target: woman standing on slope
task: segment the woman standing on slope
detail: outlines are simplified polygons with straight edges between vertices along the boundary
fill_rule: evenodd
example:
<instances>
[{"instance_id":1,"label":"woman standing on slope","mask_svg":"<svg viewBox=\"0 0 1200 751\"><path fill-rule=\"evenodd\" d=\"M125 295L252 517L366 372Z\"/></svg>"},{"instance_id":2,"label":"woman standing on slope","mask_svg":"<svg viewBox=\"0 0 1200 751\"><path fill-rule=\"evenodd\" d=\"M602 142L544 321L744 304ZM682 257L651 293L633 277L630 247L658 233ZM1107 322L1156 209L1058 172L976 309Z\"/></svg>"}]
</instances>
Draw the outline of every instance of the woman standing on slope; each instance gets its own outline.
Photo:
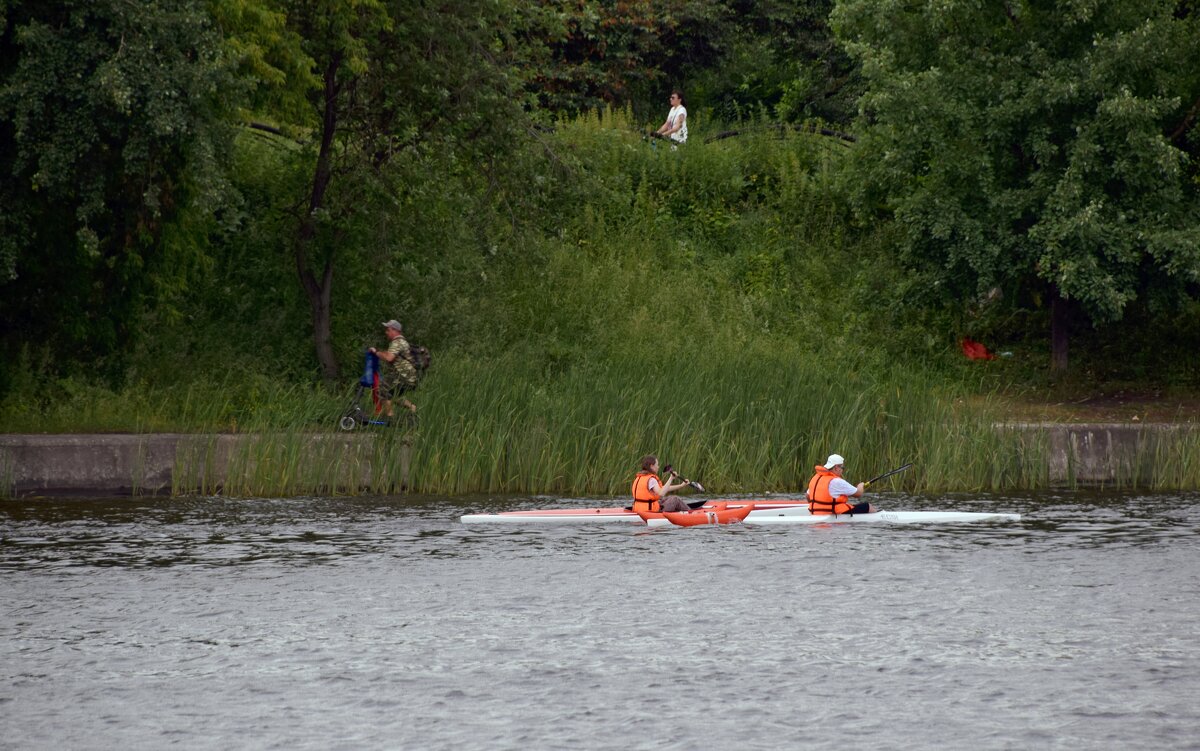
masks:
<instances>
[{"instance_id":1,"label":"woman standing on slope","mask_svg":"<svg viewBox=\"0 0 1200 751\"><path fill-rule=\"evenodd\" d=\"M668 138L676 144L682 144L686 142L688 137L687 122L687 111L683 103L683 94L677 89L672 91L670 98L671 108L664 124L656 131L656 135Z\"/></svg>"}]
</instances>

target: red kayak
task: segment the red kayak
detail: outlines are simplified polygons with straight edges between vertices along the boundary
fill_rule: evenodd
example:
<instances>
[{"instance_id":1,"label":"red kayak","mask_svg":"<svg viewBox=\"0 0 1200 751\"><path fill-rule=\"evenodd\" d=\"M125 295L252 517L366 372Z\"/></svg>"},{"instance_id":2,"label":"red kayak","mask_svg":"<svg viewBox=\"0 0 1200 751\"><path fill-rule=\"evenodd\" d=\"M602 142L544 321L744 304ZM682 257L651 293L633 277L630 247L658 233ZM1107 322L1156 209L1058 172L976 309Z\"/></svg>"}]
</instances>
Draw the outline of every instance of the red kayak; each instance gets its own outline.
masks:
<instances>
[{"instance_id":1,"label":"red kayak","mask_svg":"<svg viewBox=\"0 0 1200 751\"><path fill-rule=\"evenodd\" d=\"M731 506L725 502L718 502L704 508L683 512L637 512L643 521L648 523L653 519L665 519L674 525L687 527L705 525L738 523L744 520L754 508L754 503Z\"/></svg>"},{"instance_id":2,"label":"red kayak","mask_svg":"<svg viewBox=\"0 0 1200 751\"><path fill-rule=\"evenodd\" d=\"M461 516L461 521L466 524L499 523L541 524L644 523L637 513L627 507L610 507L606 508L580 508L548 509L467 514ZM750 505L754 507L747 520L753 522L758 517L799 514L808 515L807 503L802 500L778 498L734 499L716 500L706 503L702 511L715 510L715 506L722 504L733 506ZM660 513L651 515L662 523L670 524Z\"/></svg>"}]
</instances>

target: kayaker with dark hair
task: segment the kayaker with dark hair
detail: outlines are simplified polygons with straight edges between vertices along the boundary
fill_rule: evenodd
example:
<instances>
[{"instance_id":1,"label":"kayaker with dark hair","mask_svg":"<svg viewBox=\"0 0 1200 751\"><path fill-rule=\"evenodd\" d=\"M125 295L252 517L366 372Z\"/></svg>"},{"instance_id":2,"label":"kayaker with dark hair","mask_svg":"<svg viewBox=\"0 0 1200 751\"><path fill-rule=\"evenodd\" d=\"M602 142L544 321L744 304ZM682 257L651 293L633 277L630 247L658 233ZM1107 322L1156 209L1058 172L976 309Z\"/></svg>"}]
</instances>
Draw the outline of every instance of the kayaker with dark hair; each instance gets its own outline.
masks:
<instances>
[{"instance_id":1,"label":"kayaker with dark hair","mask_svg":"<svg viewBox=\"0 0 1200 751\"><path fill-rule=\"evenodd\" d=\"M870 502L849 503L846 499L862 497L864 493L865 483L852 485L843 478L845 458L837 454L831 454L823 466L819 465L814 467L815 473L808 483L807 497L810 513L822 515L848 515L874 513L878 510Z\"/></svg>"},{"instance_id":2,"label":"kayaker with dark hair","mask_svg":"<svg viewBox=\"0 0 1200 751\"><path fill-rule=\"evenodd\" d=\"M635 477L632 487L633 503L632 507L634 511L666 512L688 511L689 507L684 499L669 494L688 485L687 482L674 483L677 474L670 470L667 485L663 486L658 476L659 460L655 455L647 455L641 459L641 469Z\"/></svg>"}]
</instances>

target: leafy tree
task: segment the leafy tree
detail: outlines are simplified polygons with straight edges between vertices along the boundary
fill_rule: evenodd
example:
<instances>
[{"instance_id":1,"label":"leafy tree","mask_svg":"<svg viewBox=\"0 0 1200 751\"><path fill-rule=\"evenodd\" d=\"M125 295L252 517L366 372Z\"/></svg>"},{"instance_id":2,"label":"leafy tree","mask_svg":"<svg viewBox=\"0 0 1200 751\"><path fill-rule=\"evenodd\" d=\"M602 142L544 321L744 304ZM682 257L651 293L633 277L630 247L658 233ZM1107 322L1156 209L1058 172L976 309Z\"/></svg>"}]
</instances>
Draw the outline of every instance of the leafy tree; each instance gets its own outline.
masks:
<instances>
[{"instance_id":1,"label":"leafy tree","mask_svg":"<svg viewBox=\"0 0 1200 751\"><path fill-rule=\"evenodd\" d=\"M1066 369L1068 304L1096 323L1120 320L1130 302L1144 295L1188 296L1200 279L1200 251L1195 116L1200 96L1200 30L1189 3L1160 0L1042 3L1014 0L987 4L964 0L841 0L832 16L836 29L862 64L870 89L860 104L866 128L858 154L859 205L869 213L880 207L904 228L900 258L920 276L918 286L943 299L963 300L995 290L1031 288L1051 303L1052 369Z\"/></svg>"},{"instance_id":2,"label":"leafy tree","mask_svg":"<svg viewBox=\"0 0 1200 751\"><path fill-rule=\"evenodd\" d=\"M777 0L728 0L714 3L706 12L685 15L678 30L666 43L672 53L667 59L667 77L684 81L693 99L712 109L718 117L733 121L745 113L765 109L788 123L815 118L837 123L849 123L854 117L856 100L863 90L858 67L838 42L827 22L834 0L806 0L802 2L781 2Z\"/></svg>"},{"instance_id":3,"label":"leafy tree","mask_svg":"<svg viewBox=\"0 0 1200 751\"><path fill-rule=\"evenodd\" d=\"M716 6L711 0L635 0L631 2L610 0L542 0L526 8L523 21L532 42L527 49L532 65L529 85L540 106L559 113L576 113L610 104L625 104L647 94L653 86L668 87L679 82L667 80L666 62L671 52L666 43L688 12Z\"/></svg>"},{"instance_id":4,"label":"leafy tree","mask_svg":"<svg viewBox=\"0 0 1200 751\"><path fill-rule=\"evenodd\" d=\"M31 343L48 349L58 363L77 364L112 375L120 371L123 352L133 338L136 315L157 291L176 285L200 246L187 242L164 242L164 231L185 214L206 215L222 203L222 182L217 166L227 142L223 96L234 89L223 60L220 41L202 4L189 0L62 0L54 3L0 0L0 215L0 317L6 322L0 338L0 361L11 366L22 346Z\"/></svg>"},{"instance_id":5,"label":"leafy tree","mask_svg":"<svg viewBox=\"0 0 1200 751\"><path fill-rule=\"evenodd\" d=\"M266 64L257 82L277 89L274 102L293 101L285 92L302 91L308 106L300 119L282 130L310 134L301 140L300 166L309 173L304 196L283 196L281 208L293 212L295 231L289 242L292 264L309 303L316 353L323 379L334 382L339 370L332 334L334 273L344 261L368 254L369 225L395 209L406 186L396 181L389 165L437 150L448 163L483 164L501 157L524 121L514 65L514 41L508 34L514 9L505 3L471 0L444 7L415 0L245 0L258 3L262 10L249 19L282 17L287 37L299 40L298 49L277 43L278 62L251 57ZM241 49L262 49L259 41L274 23L230 24L229 28ZM283 62L298 60L304 64L288 73ZM274 117L286 119L286 113L276 108ZM380 289L377 294L393 294L394 290Z\"/></svg>"},{"instance_id":6,"label":"leafy tree","mask_svg":"<svg viewBox=\"0 0 1200 751\"><path fill-rule=\"evenodd\" d=\"M246 90L244 97L239 99L237 115L243 124L270 132L275 131L296 138L303 138L311 127L308 94L322 86L313 61L303 50L304 42L293 25L289 25L284 3L258 0L208 0L211 14L222 35L226 56Z\"/></svg>"},{"instance_id":7,"label":"leafy tree","mask_svg":"<svg viewBox=\"0 0 1200 751\"><path fill-rule=\"evenodd\" d=\"M720 118L732 119L765 106L789 121L816 117L848 122L858 90L856 67L834 37L826 22L833 0L790 2L767 0L542 0L525 8L522 25L528 35L529 88L543 109L570 114L611 104L647 107L658 116L669 88L683 86L691 107L711 108Z\"/></svg>"}]
</instances>

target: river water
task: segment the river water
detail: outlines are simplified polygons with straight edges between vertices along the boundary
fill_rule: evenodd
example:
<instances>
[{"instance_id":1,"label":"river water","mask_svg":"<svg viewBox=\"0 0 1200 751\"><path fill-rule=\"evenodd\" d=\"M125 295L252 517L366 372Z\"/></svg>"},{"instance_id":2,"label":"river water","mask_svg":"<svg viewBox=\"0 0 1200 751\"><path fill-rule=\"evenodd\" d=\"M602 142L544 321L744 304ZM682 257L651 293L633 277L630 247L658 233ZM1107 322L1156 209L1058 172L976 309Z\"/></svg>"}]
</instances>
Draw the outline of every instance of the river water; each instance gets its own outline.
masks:
<instances>
[{"instance_id":1,"label":"river water","mask_svg":"<svg viewBox=\"0 0 1200 751\"><path fill-rule=\"evenodd\" d=\"M588 499L410 498L13 500L0 502L0 749L258 749L626 749L931 748L1026 749L1198 748L1200 738L1200 496L1079 493L1003 496L881 496L880 505L895 510L1017 511L1025 515L1019 523L922 526L875 524L646 530L637 526L551 527L463 526L457 519L465 512L602 504Z\"/></svg>"}]
</instances>

